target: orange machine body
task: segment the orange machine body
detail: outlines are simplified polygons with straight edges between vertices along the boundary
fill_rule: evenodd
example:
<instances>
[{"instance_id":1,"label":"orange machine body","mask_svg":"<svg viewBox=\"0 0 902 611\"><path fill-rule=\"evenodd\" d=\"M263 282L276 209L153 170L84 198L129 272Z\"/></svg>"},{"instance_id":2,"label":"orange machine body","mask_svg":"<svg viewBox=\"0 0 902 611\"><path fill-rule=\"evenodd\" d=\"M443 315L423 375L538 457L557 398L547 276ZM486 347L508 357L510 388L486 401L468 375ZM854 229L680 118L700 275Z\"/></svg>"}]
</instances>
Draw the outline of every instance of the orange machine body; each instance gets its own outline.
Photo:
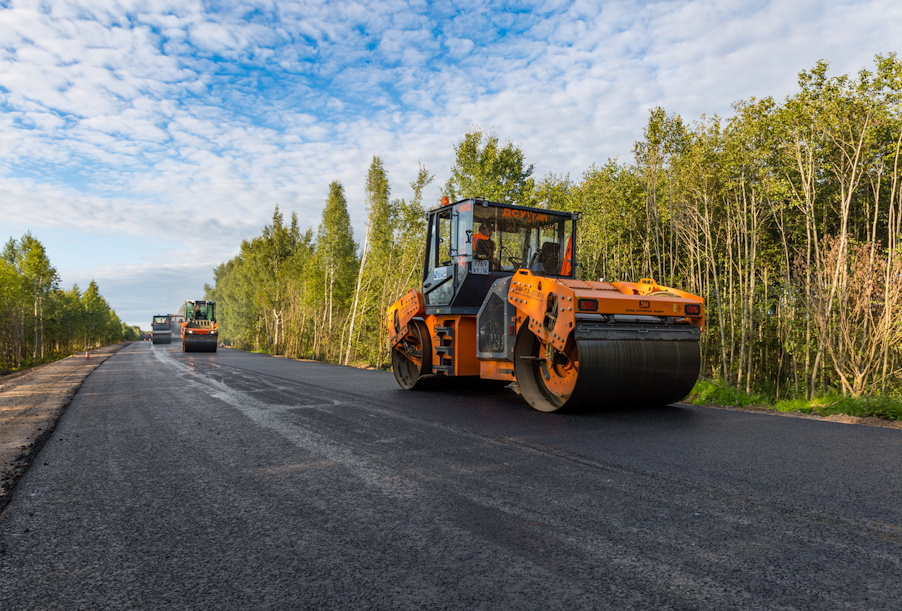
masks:
<instances>
[{"instance_id":1,"label":"orange machine body","mask_svg":"<svg viewBox=\"0 0 902 611\"><path fill-rule=\"evenodd\" d=\"M676 289L659 285L652 279L642 279L639 283L592 281L535 276L527 270L519 270L513 277L508 300L518 312L508 323L508 334L516 337L522 324L526 324L531 332L560 351L564 349L579 316L584 318L608 315L667 317L704 330L704 301L701 297ZM429 332L434 373L451 376L479 376L484 378L515 381L511 361L477 357L477 317L473 315L454 315L426 314L421 291L411 289L403 298L389 308L387 316L390 343L395 346L408 331L415 320L422 321ZM580 309L580 304L597 303L597 309ZM693 312L686 314L687 304Z\"/></svg>"},{"instance_id":2,"label":"orange machine body","mask_svg":"<svg viewBox=\"0 0 902 611\"><path fill-rule=\"evenodd\" d=\"M181 325L182 352L216 352L219 338L219 327L215 317L215 301L187 301L185 318Z\"/></svg>"},{"instance_id":3,"label":"orange machine body","mask_svg":"<svg viewBox=\"0 0 902 611\"><path fill-rule=\"evenodd\" d=\"M471 377L510 381L537 410L554 411L568 404L592 404L606 397L609 404L628 396L610 388L619 382L650 386L647 402L670 402L683 398L696 380L700 364L698 341L706 319L702 297L643 278L636 283L581 280L575 277L576 215L466 199L430 212L427 250L422 290L411 289L385 312L395 374L401 387L412 389L428 376ZM491 248L474 248L477 240L497 240Z\"/></svg>"}]
</instances>

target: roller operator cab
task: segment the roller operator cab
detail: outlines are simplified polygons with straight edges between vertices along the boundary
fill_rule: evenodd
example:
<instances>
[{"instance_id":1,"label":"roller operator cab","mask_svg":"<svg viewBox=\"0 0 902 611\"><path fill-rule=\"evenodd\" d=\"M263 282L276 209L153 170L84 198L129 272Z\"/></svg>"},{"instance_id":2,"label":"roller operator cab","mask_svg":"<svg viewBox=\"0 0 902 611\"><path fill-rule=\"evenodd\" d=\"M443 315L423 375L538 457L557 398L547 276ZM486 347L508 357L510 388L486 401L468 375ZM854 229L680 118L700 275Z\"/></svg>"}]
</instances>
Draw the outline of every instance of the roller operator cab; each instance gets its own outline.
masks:
<instances>
[{"instance_id":1,"label":"roller operator cab","mask_svg":"<svg viewBox=\"0 0 902 611\"><path fill-rule=\"evenodd\" d=\"M152 344L167 344L171 343L171 328L169 323L169 319L167 315L155 315L152 320Z\"/></svg>"},{"instance_id":2,"label":"roller operator cab","mask_svg":"<svg viewBox=\"0 0 902 611\"><path fill-rule=\"evenodd\" d=\"M446 197L442 206L427 213L427 242L421 290L412 289L387 310L386 319L390 339L393 369L398 382L404 389L420 389L432 376L468 376L509 381L534 409L547 412L573 408L590 409L669 404L684 398L695 384L700 370L699 338L704 326L704 300L696 295L658 285L652 278L633 282L582 281L575 277L578 214L468 199L449 204Z\"/></svg>"},{"instance_id":3,"label":"roller operator cab","mask_svg":"<svg viewBox=\"0 0 902 611\"><path fill-rule=\"evenodd\" d=\"M218 324L215 317L215 301L186 301L185 318L181 325L182 352L216 352L218 341Z\"/></svg>"}]
</instances>

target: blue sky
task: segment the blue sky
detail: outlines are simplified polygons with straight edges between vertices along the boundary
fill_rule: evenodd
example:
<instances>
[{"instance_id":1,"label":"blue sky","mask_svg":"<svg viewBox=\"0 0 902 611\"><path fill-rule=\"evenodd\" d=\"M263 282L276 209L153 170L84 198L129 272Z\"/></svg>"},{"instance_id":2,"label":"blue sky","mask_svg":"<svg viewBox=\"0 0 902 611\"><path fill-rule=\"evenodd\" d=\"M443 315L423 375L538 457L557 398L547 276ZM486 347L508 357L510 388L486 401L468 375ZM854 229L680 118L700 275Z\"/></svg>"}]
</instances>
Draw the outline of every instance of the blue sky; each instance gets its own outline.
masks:
<instances>
[{"instance_id":1,"label":"blue sky","mask_svg":"<svg viewBox=\"0 0 902 611\"><path fill-rule=\"evenodd\" d=\"M785 97L795 91L797 73L827 58L835 75L873 66L874 54L896 51L902 25L902 4L895 0L852 1L548 2L336 2L245 0L224 3L175 0L0 1L0 240L31 232L45 244L66 288L95 280L122 320L148 328L152 314L175 311L184 300L203 297L203 283L212 281L212 268L235 255L241 241L259 234L277 203L285 213L296 212L303 227L317 225L331 180L344 182L356 234L361 236L364 222L363 181L373 154L383 158L395 197L408 197L420 163L437 176L426 203L438 199L453 160L453 145L474 124L520 146L539 177L552 173L578 178L588 167L614 157L630 161L632 144L641 136L649 109L659 105L691 122L703 114L729 116L733 102L753 96Z\"/></svg>"}]
</instances>

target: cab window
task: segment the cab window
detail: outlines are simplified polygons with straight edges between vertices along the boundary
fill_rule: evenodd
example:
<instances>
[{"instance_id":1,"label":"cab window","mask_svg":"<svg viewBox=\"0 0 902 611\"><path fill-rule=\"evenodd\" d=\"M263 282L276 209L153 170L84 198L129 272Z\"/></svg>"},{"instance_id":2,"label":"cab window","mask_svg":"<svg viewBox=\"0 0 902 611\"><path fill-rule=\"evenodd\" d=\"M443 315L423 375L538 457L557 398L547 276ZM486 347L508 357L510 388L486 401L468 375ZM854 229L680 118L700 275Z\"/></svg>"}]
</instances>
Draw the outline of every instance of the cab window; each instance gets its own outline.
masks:
<instances>
[{"instance_id":1,"label":"cab window","mask_svg":"<svg viewBox=\"0 0 902 611\"><path fill-rule=\"evenodd\" d=\"M430 226L431 236L423 285L425 301L429 305L447 305L453 296L453 280L454 268L452 264L451 248L452 244L452 221L450 209L435 214L431 217Z\"/></svg>"},{"instance_id":2,"label":"cab window","mask_svg":"<svg viewBox=\"0 0 902 611\"><path fill-rule=\"evenodd\" d=\"M474 213L474 240L473 253L474 259L489 259L491 271L514 271L521 268L539 269L550 275L572 275L566 263L572 230L572 220L566 217L537 211L490 206L486 207L476 206Z\"/></svg>"}]
</instances>

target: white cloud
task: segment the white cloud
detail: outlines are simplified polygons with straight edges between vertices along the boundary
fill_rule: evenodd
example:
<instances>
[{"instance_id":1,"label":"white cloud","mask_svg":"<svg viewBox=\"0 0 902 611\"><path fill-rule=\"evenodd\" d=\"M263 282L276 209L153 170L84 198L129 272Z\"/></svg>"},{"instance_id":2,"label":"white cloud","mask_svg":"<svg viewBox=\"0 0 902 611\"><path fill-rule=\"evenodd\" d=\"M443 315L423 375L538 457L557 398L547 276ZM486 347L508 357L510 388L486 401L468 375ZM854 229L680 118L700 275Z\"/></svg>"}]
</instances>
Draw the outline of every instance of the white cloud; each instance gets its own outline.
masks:
<instances>
[{"instance_id":1,"label":"white cloud","mask_svg":"<svg viewBox=\"0 0 902 611\"><path fill-rule=\"evenodd\" d=\"M797 73L826 57L838 74L870 66L875 53L885 53L902 23L902 7L888 0L853 2L645 2L626 0L603 3L559 0L533 3L250 1L225 3L213 14L201 1L161 0L48 1L37 11L31 1L13 0L0 17L0 227L66 230L85 236L133 235L145 240L164 235L153 263L159 267L166 257L201 262L203 271L236 253L240 240L258 234L277 202L284 211L297 210L302 226L317 225L330 181L343 181L358 234L363 226L363 179L373 154L384 158L395 196L407 198L420 161L438 176L429 197L437 196L452 161L452 146L473 123L520 144L540 175L570 173L572 177L614 155L628 161L633 142L640 138L649 108L659 105L692 121L703 113L729 115L731 103L752 96L784 96L793 92ZM112 287L126 286L94 262L73 274L104 274ZM117 287L105 294L116 308Z\"/></svg>"}]
</instances>

